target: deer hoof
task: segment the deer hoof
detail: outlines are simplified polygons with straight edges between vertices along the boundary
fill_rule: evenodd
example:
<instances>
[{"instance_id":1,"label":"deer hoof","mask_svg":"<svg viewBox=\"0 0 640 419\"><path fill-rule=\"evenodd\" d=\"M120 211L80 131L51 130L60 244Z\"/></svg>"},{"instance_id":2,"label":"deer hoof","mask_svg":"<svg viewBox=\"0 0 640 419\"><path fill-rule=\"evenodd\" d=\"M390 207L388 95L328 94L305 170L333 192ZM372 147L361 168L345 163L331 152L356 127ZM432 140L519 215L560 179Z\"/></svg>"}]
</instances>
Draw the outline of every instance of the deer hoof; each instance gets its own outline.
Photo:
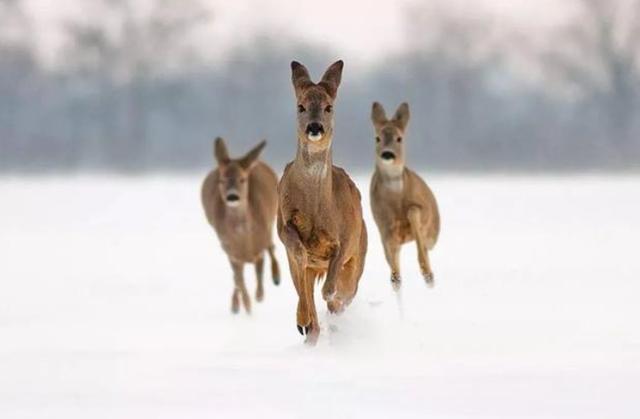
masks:
<instances>
[{"instance_id":1,"label":"deer hoof","mask_svg":"<svg viewBox=\"0 0 640 419\"><path fill-rule=\"evenodd\" d=\"M311 326L303 326L297 325L298 332L303 336L304 336L308 335L311 330Z\"/></svg>"},{"instance_id":2,"label":"deer hoof","mask_svg":"<svg viewBox=\"0 0 640 419\"><path fill-rule=\"evenodd\" d=\"M392 279L391 282L392 287L394 291L398 292L401 288L402 281L398 279Z\"/></svg>"},{"instance_id":3,"label":"deer hoof","mask_svg":"<svg viewBox=\"0 0 640 419\"><path fill-rule=\"evenodd\" d=\"M275 276L274 275L273 280L274 285L278 286L280 283L280 278L279 276Z\"/></svg>"},{"instance_id":4,"label":"deer hoof","mask_svg":"<svg viewBox=\"0 0 640 419\"><path fill-rule=\"evenodd\" d=\"M323 299L328 302L333 301L336 295L336 289L335 282L325 282L325 283L322 289Z\"/></svg>"},{"instance_id":5,"label":"deer hoof","mask_svg":"<svg viewBox=\"0 0 640 419\"><path fill-rule=\"evenodd\" d=\"M309 327L306 335L305 344L312 346L315 346L317 343L319 335L319 330L316 328Z\"/></svg>"},{"instance_id":6,"label":"deer hoof","mask_svg":"<svg viewBox=\"0 0 640 419\"><path fill-rule=\"evenodd\" d=\"M239 298L238 298L234 295L233 299L232 297L232 301L231 310L232 314L238 314L240 309L240 303Z\"/></svg>"},{"instance_id":7,"label":"deer hoof","mask_svg":"<svg viewBox=\"0 0 640 419\"><path fill-rule=\"evenodd\" d=\"M425 272L427 273L423 273L423 276L426 284L429 288L433 288L435 284L434 281L434 274L431 272Z\"/></svg>"},{"instance_id":8,"label":"deer hoof","mask_svg":"<svg viewBox=\"0 0 640 419\"><path fill-rule=\"evenodd\" d=\"M401 279L400 274L396 272L393 272L391 276L391 283L394 290L395 291L399 291L401 287L402 282Z\"/></svg>"},{"instance_id":9,"label":"deer hoof","mask_svg":"<svg viewBox=\"0 0 640 419\"><path fill-rule=\"evenodd\" d=\"M341 300L337 299L334 299L328 302L327 303L327 307L330 313L333 314L340 314L344 311L345 307L345 305Z\"/></svg>"}]
</instances>

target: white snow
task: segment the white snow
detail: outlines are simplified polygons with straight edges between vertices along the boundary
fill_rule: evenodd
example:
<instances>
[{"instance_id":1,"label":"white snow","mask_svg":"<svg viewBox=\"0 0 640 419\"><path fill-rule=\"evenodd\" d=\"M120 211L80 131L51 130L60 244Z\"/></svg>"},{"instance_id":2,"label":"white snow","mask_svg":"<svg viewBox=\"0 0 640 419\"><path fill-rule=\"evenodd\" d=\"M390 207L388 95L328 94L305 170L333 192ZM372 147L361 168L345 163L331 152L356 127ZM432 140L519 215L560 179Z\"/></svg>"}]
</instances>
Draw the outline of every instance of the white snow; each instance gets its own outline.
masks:
<instances>
[{"instance_id":1,"label":"white snow","mask_svg":"<svg viewBox=\"0 0 640 419\"><path fill-rule=\"evenodd\" d=\"M341 318L329 316L317 297L323 329L317 348L304 346L295 326L296 299L282 246L277 242L283 277L280 288L268 283L265 301L255 305L252 317L230 315L231 271L211 228L207 225L199 203L200 177L109 178L105 177L0 179L0 418L227 418L246 417L309 418L398 417L433 418L639 418L640 377L640 262L638 240L640 229L640 177L572 177L431 176L427 178L439 201L442 215L442 236L431 258L436 278L436 289L427 289L420 276L414 246L405 247L402 257L402 313L389 284L389 274L368 205L368 177L359 178L370 236L367 264L355 302ZM252 269L245 269L250 289L256 289Z\"/></svg>"}]
</instances>

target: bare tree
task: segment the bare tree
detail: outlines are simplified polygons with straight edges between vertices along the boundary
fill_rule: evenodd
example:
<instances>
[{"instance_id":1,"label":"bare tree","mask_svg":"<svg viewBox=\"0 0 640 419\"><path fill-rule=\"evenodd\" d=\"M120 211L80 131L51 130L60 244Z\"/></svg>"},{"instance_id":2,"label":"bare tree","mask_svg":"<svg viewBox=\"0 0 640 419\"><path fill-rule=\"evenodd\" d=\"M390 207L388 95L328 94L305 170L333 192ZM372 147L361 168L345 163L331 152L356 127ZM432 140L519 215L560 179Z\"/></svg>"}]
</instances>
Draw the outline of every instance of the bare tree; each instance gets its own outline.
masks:
<instances>
[{"instance_id":1,"label":"bare tree","mask_svg":"<svg viewBox=\"0 0 640 419\"><path fill-rule=\"evenodd\" d=\"M578 12L573 19L556 34L550 48L544 53L544 67L548 76L597 108L599 114L603 116L606 133L623 153L638 145L634 133L634 125L638 117L638 108L640 104L640 0L575 0Z\"/></svg>"},{"instance_id":2,"label":"bare tree","mask_svg":"<svg viewBox=\"0 0 640 419\"><path fill-rule=\"evenodd\" d=\"M210 18L210 14L198 0L159 0L152 2L151 10L139 10L131 0L92 0L92 6L101 12L95 14L101 17L92 21L72 22L67 23L67 32L71 41L69 56L77 57L71 65L86 76L97 88L101 106L99 116L102 121L103 142L120 141L120 146L111 147L115 152L113 160L129 165L136 164L135 159L141 157L147 144L148 135L147 131L149 108L149 85L154 78L173 70L176 63L182 63L192 57L192 51L187 42L189 34ZM117 128L123 120L124 132L117 134Z\"/></svg>"},{"instance_id":3,"label":"bare tree","mask_svg":"<svg viewBox=\"0 0 640 419\"><path fill-rule=\"evenodd\" d=\"M428 128L431 141L442 141L449 153L458 154L463 158L477 152L475 144L483 138L484 122L492 120L481 114L488 110L490 90L489 79L499 64L501 51L498 38L492 20L487 16L457 14L447 7L437 7L438 3L430 6L418 5L410 7L407 14L407 38L408 54L403 59L408 67L412 66L410 78L407 82L421 90L415 100L427 106L418 106L426 111L422 118L430 121Z\"/></svg>"},{"instance_id":4,"label":"bare tree","mask_svg":"<svg viewBox=\"0 0 640 419\"><path fill-rule=\"evenodd\" d=\"M22 111L29 79L35 70L36 65L29 33L30 22L22 7L22 2L18 0L0 0L0 164L4 165L10 153L10 149L19 148L19 142L23 141L19 136L19 131Z\"/></svg>"}]
</instances>

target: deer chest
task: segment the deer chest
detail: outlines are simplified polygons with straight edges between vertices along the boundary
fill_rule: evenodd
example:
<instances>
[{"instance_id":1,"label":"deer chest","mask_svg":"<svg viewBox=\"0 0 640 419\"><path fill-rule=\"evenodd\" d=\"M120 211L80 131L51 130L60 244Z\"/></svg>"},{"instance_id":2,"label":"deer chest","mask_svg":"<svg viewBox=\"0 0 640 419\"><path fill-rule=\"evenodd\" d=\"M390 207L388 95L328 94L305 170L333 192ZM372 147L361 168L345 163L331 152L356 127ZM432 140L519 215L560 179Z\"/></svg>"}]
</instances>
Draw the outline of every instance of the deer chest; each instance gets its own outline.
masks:
<instances>
[{"instance_id":1,"label":"deer chest","mask_svg":"<svg viewBox=\"0 0 640 419\"><path fill-rule=\"evenodd\" d=\"M291 215L291 222L295 227L309 255L312 259L327 260L334 254L337 244L337 235L330 233L330 226L323 222L321 217L316 218L299 211L293 211Z\"/></svg>"}]
</instances>

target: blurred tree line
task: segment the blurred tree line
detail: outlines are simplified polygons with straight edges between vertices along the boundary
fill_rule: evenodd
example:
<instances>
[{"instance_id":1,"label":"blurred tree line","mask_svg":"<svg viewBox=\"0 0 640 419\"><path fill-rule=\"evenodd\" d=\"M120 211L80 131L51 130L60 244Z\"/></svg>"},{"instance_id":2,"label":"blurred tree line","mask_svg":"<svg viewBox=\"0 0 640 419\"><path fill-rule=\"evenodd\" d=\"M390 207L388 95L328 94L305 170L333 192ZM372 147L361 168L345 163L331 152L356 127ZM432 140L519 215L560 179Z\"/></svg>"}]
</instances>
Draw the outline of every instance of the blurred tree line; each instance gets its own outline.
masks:
<instances>
[{"instance_id":1,"label":"blurred tree line","mask_svg":"<svg viewBox=\"0 0 640 419\"><path fill-rule=\"evenodd\" d=\"M279 165L293 158L295 104L290 81L289 62L294 58L303 62L318 76L336 55L330 50L266 35L257 37L251 45L236 48L221 64L209 64L189 39L200 26L215 25L215 19L198 0L157 0L144 15L132 7L132 0L89 0L84 2L95 11L78 20L64 22L65 45L54 68L43 65L38 57L34 24L20 0L0 0L0 171L97 170L121 171L198 170L211 165L211 139L218 135L226 137L237 154L262 138L268 138L267 159ZM373 135L369 117L371 102L378 99L390 109L407 99L413 109L408 138L411 165L446 170L574 170L639 168L640 164L640 0L575 0L576 16L561 27L553 28L538 45L516 31L504 31L488 19L457 15L419 6L407 10L407 50L399 55L383 56L378 65L364 70L350 70L348 60L339 97L334 161L350 167L367 168L373 166ZM521 76L527 72L539 75L534 82Z\"/></svg>"}]
</instances>

